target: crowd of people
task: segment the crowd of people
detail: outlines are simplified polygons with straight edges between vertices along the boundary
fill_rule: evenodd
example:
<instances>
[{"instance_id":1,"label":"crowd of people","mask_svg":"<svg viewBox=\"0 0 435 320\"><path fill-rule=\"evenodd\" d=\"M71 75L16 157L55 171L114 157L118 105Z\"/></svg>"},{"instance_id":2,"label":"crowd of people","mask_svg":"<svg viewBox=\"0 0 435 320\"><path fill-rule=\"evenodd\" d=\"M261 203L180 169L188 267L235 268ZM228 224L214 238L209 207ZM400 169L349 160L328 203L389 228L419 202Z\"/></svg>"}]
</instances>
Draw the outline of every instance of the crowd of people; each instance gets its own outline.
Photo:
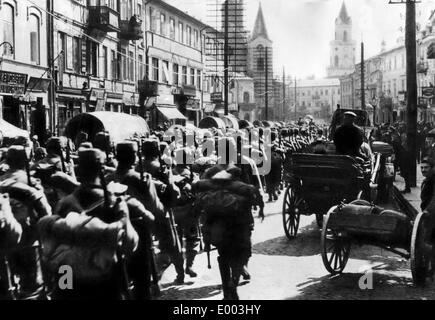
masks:
<instances>
[{"instance_id":1,"label":"crowd of people","mask_svg":"<svg viewBox=\"0 0 435 320\"><path fill-rule=\"evenodd\" d=\"M393 146L394 150L394 163L395 171L400 173L405 182L405 189L400 191L405 194L411 192L410 181L410 173L411 169L409 165L411 163L410 158L413 156L408 148L407 133L407 127L405 122L396 122L392 124L387 123L376 126L372 131L370 135L370 140L382 141ZM417 127L416 145L417 153L416 155L417 163L421 163L423 158L428 157L435 160L435 123L418 122Z\"/></svg>"},{"instance_id":2,"label":"crowd of people","mask_svg":"<svg viewBox=\"0 0 435 320\"><path fill-rule=\"evenodd\" d=\"M46 142L38 141L38 137L28 138L19 137L2 145L0 169L0 256L0 294L3 299L152 299L158 295L160 280L164 271L173 263L177 274L175 284L184 284L186 276L198 277L194 265L196 256L200 250L217 250L224 299L238 300L237 287L241 278L249 280L248 262L251 255L251 235L255 225L255 212L264 220L264 191L269 196L268 201L276 201L283 187L282 177L284 160L289 153L303 151L317 140L324 140L324 130L311 124L307 124L269 128L246 127L242 130L213 128L190 131L184 127L159 128L146 137L133 137L129 140L114 143L109 133L101 132L92 137L82 131L73 141L65 137L52 137ZM267 161L271 163L270 170L264 176L258 168Z\"/></svg>"}]
</instances>

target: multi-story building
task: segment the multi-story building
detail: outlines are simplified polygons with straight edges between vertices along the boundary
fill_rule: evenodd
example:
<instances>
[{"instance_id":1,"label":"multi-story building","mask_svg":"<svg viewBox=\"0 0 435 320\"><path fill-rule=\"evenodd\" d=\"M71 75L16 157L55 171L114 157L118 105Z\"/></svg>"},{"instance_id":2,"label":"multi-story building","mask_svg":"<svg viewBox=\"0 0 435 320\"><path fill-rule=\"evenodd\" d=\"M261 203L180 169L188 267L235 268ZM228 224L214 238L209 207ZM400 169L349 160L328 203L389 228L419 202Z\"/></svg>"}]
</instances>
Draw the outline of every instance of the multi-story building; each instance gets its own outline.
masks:
<instances>
[{"instance_id":1,"label":"multi-story building","mask_svg":"<svg viewBox=\"0 0 435 320\"><path fill-rule=\"evenodd\" d=\"M337 104L341 104L341 99L340 80L331 78L333 79L313 79L297 80L294 88L289 90L290 94L289 97L290 101L294 101L293 104L296 104L296 117L303 117L309 114L313 116L318 122L326 122L328 123L333 113L336 109Z\"/></svg>"},{"instance_id":2,"label":"multi-story building","mask_svg":"<svg viewBox=\"0 0 435 320\"><path fill-rule=\"evenodd\" d=\"M204 63L203 59L204 45L204 32L208 26L179 9L163 1L155 0L146 4L146 18L145 45L147 49L147 59L148 63L147 74L147 79L155 88L155 92L146 96L146 108L151 112L151 116L159 122L166 119L185 117L189 121L197 125L202 115L202 91L204 75Z\"/></svg>"},{"instance_id":3,"label":"multi-story building","mask_svg":"<svg viewBox=\"0 0 435 320\"><path fill-rule=\"evenodd\" d=\"M47 51L47 29L46 1L42 0L27 1L3 0L0 3L0 107L1 117L15 126L31 131L43 138L49 122L49 103L47 90L50 83L47 71L48 64Z\"/></svg>"},{"instance_id":4,"label":"multi-story building","mask_svg":"<svg viewBox=\"0 0 435 320\"><path fill-rule=\"evenodd\" d=\"M144 13L142 0L129 1L125 0L115 1L97 0L67 1L53 1L54 24L53 33L53 62L56 70L55 79L56 83L55 124L56 131L61 135L68 120L81 112L106 111L124 112L131 114L138 114L140 110L138 88L138 81L144 77L145 71L145 50L141 17Z\"/></svg>"}]
</instances>

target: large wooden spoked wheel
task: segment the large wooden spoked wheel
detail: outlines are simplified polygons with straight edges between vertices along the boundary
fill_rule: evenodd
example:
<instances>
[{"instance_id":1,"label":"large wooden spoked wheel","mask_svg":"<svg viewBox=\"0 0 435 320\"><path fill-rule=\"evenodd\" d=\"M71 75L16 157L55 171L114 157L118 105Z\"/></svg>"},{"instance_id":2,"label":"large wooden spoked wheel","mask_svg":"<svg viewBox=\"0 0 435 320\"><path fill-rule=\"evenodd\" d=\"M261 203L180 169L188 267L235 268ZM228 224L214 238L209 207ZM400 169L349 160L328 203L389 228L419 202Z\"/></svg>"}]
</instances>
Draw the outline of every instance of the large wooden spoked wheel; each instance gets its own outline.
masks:
<instances>
[{"instance_id":1,"label":"large wooden spoked wheel","mask_svg":"<svg viewBox=\"0 0 435 320\"><path fill-rule=\"evenodd\" d=\"M411 270L414 284L418 286L424 286L428 275L431 268L433 268L432 263L433 258L430 253L433 252L432 246L435 244L428 241L433 237L429 233L433 233L433 228L429 228L428 218L427 213L423 212L418 215L414 222L413 230L411 240Z\"/></svg>"},{"instance_id":2,"label":"large wooden spoked wheel","mask_svg":"<svg viewBox=\"0 0 435 320\"><path fill-rule=\"evenodd\" d=\"M282 213L283 217L283 224L285 233L288 239L291 240L295 238L298 232L300 222L300 218L302 207L304 203L303 198L298 195L295 191L295 189L290 186L286 189L284 200Z\"/></svg>"},{"instance_id":3,"label":"large wooden spoked wheel","mask_svg":"<svg viewBox=\"0 0 435 320\"><path fill-rule=\"evenodd\" d=\"M323 263L326 268L332 275L341 274L344 270L349 258L351 246L350 240L343 236L338 232L330 228L328 224L331 216L334 211L338 207L334 206L336 207L331 208L328 213L323 222L323 226L321 240L321 252Z\"/></svg>"}]
</instances>

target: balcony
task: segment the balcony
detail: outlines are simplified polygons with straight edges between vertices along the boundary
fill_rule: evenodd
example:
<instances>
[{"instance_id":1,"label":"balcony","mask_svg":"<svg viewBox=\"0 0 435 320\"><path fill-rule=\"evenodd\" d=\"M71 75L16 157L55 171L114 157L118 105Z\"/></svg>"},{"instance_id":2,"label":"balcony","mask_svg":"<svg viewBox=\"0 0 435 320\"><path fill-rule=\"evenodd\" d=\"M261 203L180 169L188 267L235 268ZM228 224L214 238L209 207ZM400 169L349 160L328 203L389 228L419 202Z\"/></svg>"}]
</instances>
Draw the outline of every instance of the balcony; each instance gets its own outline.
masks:
<instances>
[{"instance_id":1,"label":"balcony","mask_svg":"<svg viewBox=\"0 0 435 320\"><path fill-rule=\"evenodd\" d=\"M88 24L90 28L95 28L100 30L104 32L120 32L119 23L119 13L107 6L90 6L89 9L89 20Z\"/></svg>"},{"instance_id":2,"label":"balcony","mask_svg":"<svg viewBox=\"0 0 435 320\"><path fill-rule=\"evenodd\" d=\"M139 40L143 38L144 34L142 27L142 20L137 15L133 15L130 20L121 20L120 27L121 31L120 34L120 38L124 40L130 40L135 41Z\"/></svg>"}]
</instances>

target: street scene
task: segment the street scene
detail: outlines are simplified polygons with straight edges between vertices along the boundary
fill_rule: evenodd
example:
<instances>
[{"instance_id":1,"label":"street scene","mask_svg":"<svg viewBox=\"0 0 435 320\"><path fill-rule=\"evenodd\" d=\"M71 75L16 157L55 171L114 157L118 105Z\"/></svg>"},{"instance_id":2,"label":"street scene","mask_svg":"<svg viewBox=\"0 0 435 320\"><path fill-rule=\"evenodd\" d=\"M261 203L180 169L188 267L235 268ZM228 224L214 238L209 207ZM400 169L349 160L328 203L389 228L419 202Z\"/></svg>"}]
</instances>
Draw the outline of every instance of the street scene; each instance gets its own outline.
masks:
<instances>
[{"instance_id":1,"label":"street scene","mask_svg":"<svg viewBox=\"0 0 435 320\"><path fill-rule=\"evenodd\" d=\"M159 300L163 301L356 300L433 300L435 296L435 0L288 0L0 0L0 300Z\"/></svg>"}]
</instances>

